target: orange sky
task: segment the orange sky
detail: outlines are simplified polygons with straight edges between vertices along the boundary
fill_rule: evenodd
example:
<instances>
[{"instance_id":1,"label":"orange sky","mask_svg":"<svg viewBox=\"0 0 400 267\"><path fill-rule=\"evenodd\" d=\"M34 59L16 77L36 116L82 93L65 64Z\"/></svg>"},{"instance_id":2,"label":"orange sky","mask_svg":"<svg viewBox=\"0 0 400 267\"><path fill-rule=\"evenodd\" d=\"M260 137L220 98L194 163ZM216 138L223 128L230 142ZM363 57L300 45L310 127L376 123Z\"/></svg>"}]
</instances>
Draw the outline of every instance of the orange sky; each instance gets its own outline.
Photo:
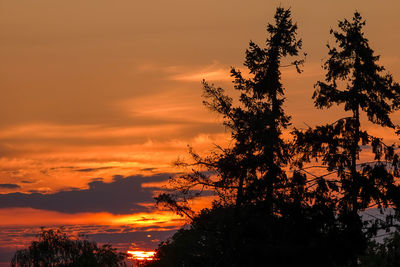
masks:
<instances>
[{"instance_id":1,"label":"orange sky","mask_svg":"<svg viewBox=\"0 0 400 267\"><path fill-rule=\"evenodd\" d=\"M155 174L177 172L170 163L180 157L187 157L187 143L205 154L216 144L227 144L229 139L216 114L209 113L201 104L201 80L205 78L228 89L232 88L229 75L229 66L242 68L245 50L250 39L262 45L265 38L265 26L270 22L277 6L291 7L294 19L299 25L299 35L304 41L304 50L308 55L303 74L299 75L293 70L285 69L283 75L287 96L286 109L293 117L293 126L304 127L337 119L342 113L337 109L322 111L314 110L311 98L314 83L324 77L320 62L327 57L326 43L329 39L329 29L336 26L338 20L351 17L355 9L367 20L366 35L376 53L381 55L381 62L393 75L396 81L400 81L400 21L398 17L400 1L392 0L381 3L373 0L335 1L267 1L211 0L195 1L173 0L166 1L98 0L73 1L61 0L0 0L0 91L0 198L5 204L0 206L0 227L36 227L40 225L109 225L113 229L125 218L146 213L164 219L149 206L153 187L147 187L144 179L135 190L145 190L147 210L122 210L89 206L78 211L68 207L29 206L22 198L34 193L38 194L34 201L49 197L59 201L73 198L75 194L100 197L94 185L100 186L106 190L113 190L122 179L142 175L149 178L149 183L163 184L165 180L152 181ZM395 136L374 127L373 132L395 141ZM1 248L5 243L0 240L0 261L4 260ZM13 208L12 201L18 200L19 206ZM400 116L396 115L394 121L400 123ZM131 232L138 231L132 223ZM160 221L151 222L160 227ZM183 223L176 220L175 227ZM14 193L25 193L22 197Z\"/></svg>"}]
</instances>

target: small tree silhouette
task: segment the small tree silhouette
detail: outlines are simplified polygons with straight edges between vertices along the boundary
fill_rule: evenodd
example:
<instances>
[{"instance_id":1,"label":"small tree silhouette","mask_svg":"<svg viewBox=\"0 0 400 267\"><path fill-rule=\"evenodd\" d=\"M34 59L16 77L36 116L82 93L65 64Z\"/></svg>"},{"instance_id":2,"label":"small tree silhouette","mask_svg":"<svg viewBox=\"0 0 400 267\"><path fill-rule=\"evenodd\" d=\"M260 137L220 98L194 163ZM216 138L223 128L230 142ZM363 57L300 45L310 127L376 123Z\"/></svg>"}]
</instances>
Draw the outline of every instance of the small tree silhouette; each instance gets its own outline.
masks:
<instances>
[{"instance_id":1,"label":"small tree silhouette","mask_svg":"<svg viewBox=\"0 0 400 267\"><path fill-rule=\"evenodd\" d=\"M48 230L42 230L39 236L39 241L32 241L31 245L26 249L18 250L13 257L11 262L11 266L16 267L36 267L40 266L71 267L88 267L93 266L114 267L127 266L124 262L126 255L118 252L108 244L98 247L94 242L78 239L72 239L60 229L54 230L50 229Z\"/></svg>"}]
</instances>

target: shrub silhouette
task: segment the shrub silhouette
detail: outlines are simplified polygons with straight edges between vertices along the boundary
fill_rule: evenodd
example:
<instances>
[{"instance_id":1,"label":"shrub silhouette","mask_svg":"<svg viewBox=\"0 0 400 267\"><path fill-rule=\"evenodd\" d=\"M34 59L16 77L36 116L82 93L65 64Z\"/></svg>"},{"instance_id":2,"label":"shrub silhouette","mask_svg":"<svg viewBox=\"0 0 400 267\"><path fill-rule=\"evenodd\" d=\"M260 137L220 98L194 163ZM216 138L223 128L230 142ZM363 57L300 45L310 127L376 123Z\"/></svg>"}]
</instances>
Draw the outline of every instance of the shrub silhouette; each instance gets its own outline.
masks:
<instances>
[{"instance_id":1,"label":"shrub silhouette","mask_svg":"<svg viewBox=\"0 0 400 267\"><path fill-rule=\"evenodd\" d=\"M124 262L125 254L117 252L116 249L107 244L98 247L96 243L86 240L76 239L72 239L60 229L55 230L50 229L48 230L44 230L40 233L38 241L32 241L30 246L26 249L18 250L13 257L11 262L11 266L16 267L70 267L74 266L79 267L101 266L106 267L114 267L127 266Z\"/></svg>"}]
</instances>

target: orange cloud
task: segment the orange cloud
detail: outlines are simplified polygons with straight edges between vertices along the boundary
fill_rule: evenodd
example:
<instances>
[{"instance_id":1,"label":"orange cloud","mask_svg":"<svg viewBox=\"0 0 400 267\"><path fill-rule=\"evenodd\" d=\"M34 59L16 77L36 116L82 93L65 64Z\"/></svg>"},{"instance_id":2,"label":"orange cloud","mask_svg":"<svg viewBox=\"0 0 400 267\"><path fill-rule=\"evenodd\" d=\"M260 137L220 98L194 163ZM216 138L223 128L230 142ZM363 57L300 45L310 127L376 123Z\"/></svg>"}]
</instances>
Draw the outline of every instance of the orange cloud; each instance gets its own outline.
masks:
<instances>
[{"instance_id":1,"label":"orange cloud","mask_svg":"<svg viewBox=\"0 0 400 267\"><path fill-rule=\"evenodd\" d=\"M164 66L152 63L143 64L138 67L138 70L142 72L160 72L166 75L168 80L174 81L189 82L193 82L200 83L204 79L216 81L223 81L232 80L229 66L225 66L216 61L212 63L207 65L200 66L198 65L187 65L189 66L180 65Z\"/></svg>"},{"instance_id":2,"label":"orange cloud","mask_svg":"<svg viewBox=\"0 0 400 267\"><path fill-rule=\"evenodd\" d=\"M30 208L7 208L5 209L0 209L0 226L47 226L80 225L113 225L117 226L128 225L132 227L157 226L165 226L163 227L173 226L180 227L185 221L183 218L169 211L156 211L152 213L138 213L130 215L115 215L103 212L97 213L83 213L69 214L52 211L34 209Z\"/></svg>"},{"instance_id":3,"label":"orange cloud","mask_svg":"<svg viewBox=\"0 0 400 267\"><path fill-rule=\"evenodd\" d=\"M169 78L172 80L191 82L195 82L197 83L202 80L205 79L214 81L218 81L231 80L229 69L223 68L217 68L219 69L210 70L206 69L193 72L185 73L172 76Z\"/></svg>"}]
</instances>

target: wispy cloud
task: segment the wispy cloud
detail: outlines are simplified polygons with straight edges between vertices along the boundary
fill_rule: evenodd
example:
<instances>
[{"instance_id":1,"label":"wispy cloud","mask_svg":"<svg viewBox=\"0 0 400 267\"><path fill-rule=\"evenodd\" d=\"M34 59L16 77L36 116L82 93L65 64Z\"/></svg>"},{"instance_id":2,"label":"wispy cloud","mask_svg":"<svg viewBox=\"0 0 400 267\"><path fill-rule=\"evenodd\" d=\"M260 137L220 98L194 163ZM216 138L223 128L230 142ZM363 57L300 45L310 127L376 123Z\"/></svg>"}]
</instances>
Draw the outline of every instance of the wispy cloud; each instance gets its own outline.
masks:
<instances>
[{"instance_id":1,"label":"wispy cloud","mask_svg":"<svg viewBox=\"0 0 400 267\"><path fill-rule=\"evenodd\" d=\"M4 208L0 210L0 227L19 226L38 226L36 227L45 226L51 227L70 225L113 225L114 227L118 227L128 225L133 228L149 227L149 229L163 226L168 227L180 227L185 221L185 220L172 212L166 211L141 212L122 215L117 215L105 212L91 212L71 214L54 211L34 209L30 208Z\"/></svg>"},{"instance_id":2,"label":"wispy cloud","mask_svg":"<svg viewBox=\"0 0 400 267\"><path fill-rule=\"evenodd\" d=\"M167 80L187 82L193 82L200 83L204 79L214 81L223 81L232 80L230 74L230 70L229 66L225 66L217 61L215 61L207 65L188 65L186 66L182 65L164 66L150 63L144 64L138 67L138 70L144 72L159 72L163 73Z\"/></svg>"},{"instance_id":3,"label":"wispy cloud","mask_svg":"<svg viewBox=\"0 0 400 267\"><path fill-rule=\"evenodd\" d=\"M233 80L230 76L229 70L228 70L224 68L206 68L204 69L196 70L178 74L170 76L171 81L172 80L190 82L197 82L197 83L203 80L218 81L222 81Z\"/></svg>"}]
</instances>

